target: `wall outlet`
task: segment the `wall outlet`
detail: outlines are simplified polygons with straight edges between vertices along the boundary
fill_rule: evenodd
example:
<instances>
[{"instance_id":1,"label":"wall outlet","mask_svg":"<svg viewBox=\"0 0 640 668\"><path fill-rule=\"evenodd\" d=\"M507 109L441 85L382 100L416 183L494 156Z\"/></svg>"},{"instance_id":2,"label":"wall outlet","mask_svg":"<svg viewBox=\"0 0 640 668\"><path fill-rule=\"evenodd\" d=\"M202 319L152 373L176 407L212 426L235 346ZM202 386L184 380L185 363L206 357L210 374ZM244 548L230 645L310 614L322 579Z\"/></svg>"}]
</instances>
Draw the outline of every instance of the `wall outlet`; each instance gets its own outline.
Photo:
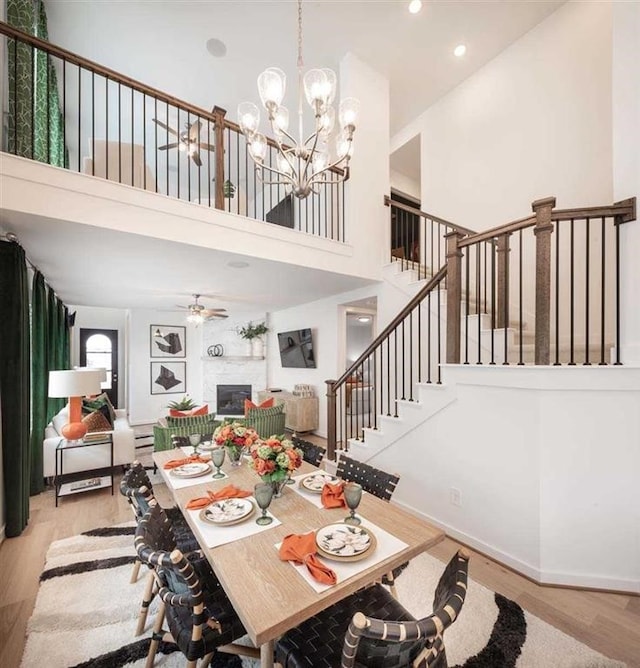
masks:
<instances>
[{"instance_id":1,"label":"wall outlet","mask_svg":"<svg viewBox=\"0 0 640 668\"><path fill-rule=\"evenodd\" d=\"M455 506L462 507L461 492L458 488L450 487L450 503Z\"/></svg>"}]
</instances>

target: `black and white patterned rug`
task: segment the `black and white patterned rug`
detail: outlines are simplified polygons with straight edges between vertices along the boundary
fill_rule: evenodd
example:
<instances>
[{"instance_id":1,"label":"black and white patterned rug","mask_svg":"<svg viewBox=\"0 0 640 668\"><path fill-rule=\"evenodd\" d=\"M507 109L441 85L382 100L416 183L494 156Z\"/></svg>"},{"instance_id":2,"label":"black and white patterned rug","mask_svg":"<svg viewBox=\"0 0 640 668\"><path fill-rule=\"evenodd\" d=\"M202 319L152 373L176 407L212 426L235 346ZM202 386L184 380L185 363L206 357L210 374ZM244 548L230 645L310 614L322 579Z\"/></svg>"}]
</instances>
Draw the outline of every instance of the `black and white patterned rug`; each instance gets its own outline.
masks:
<instances>
[{"instance_id":1,"label":"black and white patterned rug","mask_svg":"<svg viewBox=\"0 0 640 668\"><path fill-rule=\"evenodd\" d=\"M134 633L146 572L142 569L137 583L129 584L134 557L133 542L133 522L123 525L100 529L52 543L48 552L34 611L28 626L28 635L21 668L33 668L45 665L49 668L143 668L148 647L150 631L155 611L155 602L151 607L145 634L136 638ZM466 668L623 668L624 664L608 659L525 611L516 603L469 579L467 600L459 618L445 635L449 665ZM444 565L427 553L413 559L397 580L398 595L402 603L418 618L431 613L431 599ZM178 668L184 666L184 657L170 645L163 645L154 665L166 668ZM220 653L212 664L214 668L255 668L257 662Z\"/></svg>"}]
</instances>

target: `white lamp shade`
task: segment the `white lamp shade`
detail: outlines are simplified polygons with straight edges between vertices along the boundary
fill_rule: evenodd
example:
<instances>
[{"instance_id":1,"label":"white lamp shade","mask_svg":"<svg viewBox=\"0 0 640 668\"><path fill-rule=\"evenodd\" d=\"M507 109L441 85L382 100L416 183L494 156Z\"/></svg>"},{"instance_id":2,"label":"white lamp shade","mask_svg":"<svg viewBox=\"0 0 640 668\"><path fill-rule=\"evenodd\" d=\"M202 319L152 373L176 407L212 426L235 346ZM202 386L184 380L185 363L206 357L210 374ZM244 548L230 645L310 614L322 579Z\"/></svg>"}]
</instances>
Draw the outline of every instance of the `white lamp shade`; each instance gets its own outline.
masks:
<instances>
[{"instance_id":1,"label":"white lamp shade","mask_svg":"<svg viewBox=\"0 0 640 668\"><path fill-rule=\"evenodd\" d=\"M96 374L100 383L107 381L107 375L106 368L98 367L74 367L74 370L79 371Z\"/></svg>"},{"instance_id":2,"label":"white lamp shade","mask_svg":"<svg viewBox=\"0 0 640 668\"><path fill-rule=\"evenodd\" d=\"M88 370L58 370L49 372L49 380L48 397L62 398L92 395L99 394L101 390L100 383L101 373L104 369Z\"/></svg>"}]
</instances>

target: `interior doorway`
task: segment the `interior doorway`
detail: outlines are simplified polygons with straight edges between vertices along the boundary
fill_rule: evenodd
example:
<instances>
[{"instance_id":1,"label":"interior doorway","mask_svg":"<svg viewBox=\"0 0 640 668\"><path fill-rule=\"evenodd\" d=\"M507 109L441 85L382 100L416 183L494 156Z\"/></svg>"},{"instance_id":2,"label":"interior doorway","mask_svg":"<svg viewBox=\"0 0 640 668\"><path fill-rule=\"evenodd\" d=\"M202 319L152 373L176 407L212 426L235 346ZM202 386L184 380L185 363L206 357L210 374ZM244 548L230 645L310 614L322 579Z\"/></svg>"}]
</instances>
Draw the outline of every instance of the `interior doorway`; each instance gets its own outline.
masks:
<instances>
[{"instance_id":1,"label":"interior doorway","mask_svg":"<svg viewBox=\"0 0 640 668\"><path fill-rule=\"evenodd\" d=\"M89 367L106 368L106 381L102 383L101 388L108 396L114 408L118 408L118 331L110 329L87 329L81 328L79 338L79 354L80 366Z\"/></svg>"}]
</instances>

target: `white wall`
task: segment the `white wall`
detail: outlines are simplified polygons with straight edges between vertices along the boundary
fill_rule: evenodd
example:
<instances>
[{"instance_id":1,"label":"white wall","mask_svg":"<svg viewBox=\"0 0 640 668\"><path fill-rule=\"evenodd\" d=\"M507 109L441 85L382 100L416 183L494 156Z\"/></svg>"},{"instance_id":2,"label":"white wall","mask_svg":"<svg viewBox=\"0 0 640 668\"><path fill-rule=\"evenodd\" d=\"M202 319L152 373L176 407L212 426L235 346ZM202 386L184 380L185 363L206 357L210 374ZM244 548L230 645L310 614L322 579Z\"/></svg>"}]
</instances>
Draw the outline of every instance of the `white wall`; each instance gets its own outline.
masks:
<instances>
[{"instance_id":1,"label":"white wall","mask_svg":"<svg viewBox=\"0 0 640 668\"><path fill-rule=\"evenodd\" d=\"M150 363L166 361L186 362L186 391L199 404L203 403L202 390L202 326L196 327L186 322L186 317L180 313L162 312L151 310L135 309L130 312L128 337L129 341L129 360L128 377L129 399L129 417L131 424L155 423L159 418L168 415L167 402L181 398L184 393L151 395L151 386ZM150 358L150 325L186 326L186 358Z\"/></svg>"},{"instance_id":2,"label":"white wall","mask_svg":"<svg viewBox=\"0 0 640 668\"><path fill-rule=\"evenodd\" d=\"M614 2L613 7L613 160L614 195L615 202L633 196L640 198L640 68L638 64L640 57L640 2ZM621 226L621 250L622 274L621 308L624 315L621 330L622 359L625 364L640 365L640 311L637 307L637 287L640 283L640 263L636 260L640 246L640 222L636 221Z\"/></svg>"},{"instance_id":3,"label":"white wall","mask_svg":"<svg viewBox=\"0 0 640 668\"><path fill-rule=\"evenodd\" d=\"M431 393L451 393L451 403L368 461L373 465L401 475L393 498L446 529L449 534L525 574L543 582L640 592L640 488L636 482L640 464L640 415L637 410L640 400L640 370L626 367L590 368L445 366L446 385L442 388L426 388L419 398L427 403ZM461 506L451 503L451 489L459 490Z\"/></svg>"},{"instance_id":4,"label":"white wall","mask_svg":"<svg viewBox=\"0 0 640 668\"><path fill-rule=\"evenodd\" d=\"M400 172L391 169L390 174L390 182L391 188L397 190L403 194L408 195L420 201L421 193L421 185L419 180L414 179Z\"/></svg>"},{"instance_id":5,"label":"white wall","mask_svg":"<svg viewBox=\"0 0 640 668\"><path fill-rule=\"evenodd\" d=\"M529 215L531 201L555 194L559 208L610 203L612 199L611 76L611 4L607 2L574 2L566 4L432 106L391 141L394 148L420 132L422 137L422 202L427 202L429 211L461 225L480 230Z\"/></svg>"}]
</instances>

